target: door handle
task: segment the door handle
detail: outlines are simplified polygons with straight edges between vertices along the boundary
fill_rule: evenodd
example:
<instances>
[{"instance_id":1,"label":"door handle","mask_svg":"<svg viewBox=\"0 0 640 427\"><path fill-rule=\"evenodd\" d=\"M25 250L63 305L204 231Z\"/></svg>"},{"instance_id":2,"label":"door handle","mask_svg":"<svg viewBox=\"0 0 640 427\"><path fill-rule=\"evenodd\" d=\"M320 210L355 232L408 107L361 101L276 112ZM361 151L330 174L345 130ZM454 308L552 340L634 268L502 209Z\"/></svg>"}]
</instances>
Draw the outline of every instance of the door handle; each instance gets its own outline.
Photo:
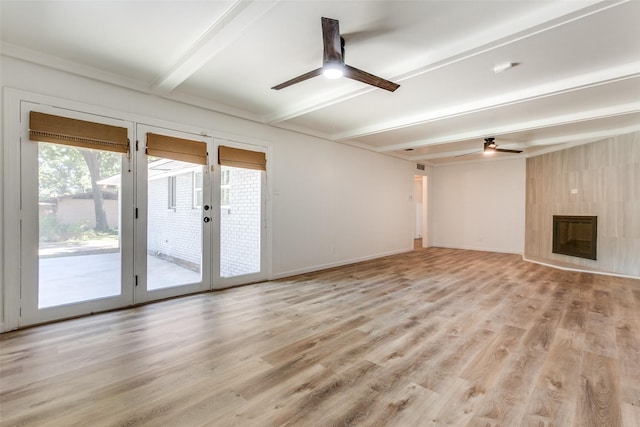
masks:
<instances>
[{"instance_id":1,"label":"door handle","mask_svg":"<svg viewBox=\"0 0 640 427\"><path fill-rule=\"evenodd\" d=\"M211 218L209 217L204 217L203 220L206 224L207 223L211 221Z\"/></svg>"}]
</instances>

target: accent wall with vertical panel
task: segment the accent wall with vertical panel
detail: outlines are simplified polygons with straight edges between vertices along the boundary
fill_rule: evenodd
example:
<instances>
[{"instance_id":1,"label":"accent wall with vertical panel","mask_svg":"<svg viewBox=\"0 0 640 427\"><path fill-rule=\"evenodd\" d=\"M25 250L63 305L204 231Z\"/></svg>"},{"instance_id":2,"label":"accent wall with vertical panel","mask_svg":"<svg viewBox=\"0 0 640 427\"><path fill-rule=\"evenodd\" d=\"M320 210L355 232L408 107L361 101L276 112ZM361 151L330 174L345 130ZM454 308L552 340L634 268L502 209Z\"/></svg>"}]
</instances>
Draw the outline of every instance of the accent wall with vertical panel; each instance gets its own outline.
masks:
<instances>
[{"instance_id":1,"label":"accent wall with vertical panel","mask_svg":"<svg viewBox=\"0 0 640 427\"><path fill-rule=\"evenodd\" d=\"M533 157L527 158L525 258L562 266L640 277L640 131ZM594 215L598 216L597 245L597 261L552 253L552 215Z\"/></svg>"}]
</instances>

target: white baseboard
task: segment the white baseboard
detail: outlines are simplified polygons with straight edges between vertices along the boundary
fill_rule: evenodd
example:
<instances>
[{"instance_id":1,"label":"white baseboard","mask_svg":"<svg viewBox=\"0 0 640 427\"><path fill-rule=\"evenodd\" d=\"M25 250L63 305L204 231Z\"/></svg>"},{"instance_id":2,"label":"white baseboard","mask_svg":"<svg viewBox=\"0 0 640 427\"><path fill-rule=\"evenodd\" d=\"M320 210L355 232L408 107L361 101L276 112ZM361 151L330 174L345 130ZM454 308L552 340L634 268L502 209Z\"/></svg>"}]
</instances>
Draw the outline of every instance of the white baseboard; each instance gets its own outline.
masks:
<instances>
[{"instance_id":1,"label":"white baseboard","mask_svg":"<svg viewBox=\"0 0 640 427\"><path fill-rule=\"evenodd\" d=\"M299 269L286 271L273 274L271 280L275 280L313 272L338 267L371 260L413 251L413 247L408 247L410 248L401 249L368 256L339 261L307 267Z\"/></svg>"},{"instance_id":2,"label":"white baseboard","mask_svg":"<svg viewBox=\"0 0 640 427\"><path fill-rule=\"evenodd\" d=\"M541 265L566 271L571 271L585 273L589 273L609 276L625 278L636 279L640 279L640 276L627 275L618 273L602 271L598 270L581 268L578 266L573 267L557 265L550 262L545 262L545 261L527 258L525 255L522 255L522 259L527 262L535 263Z\"/></svg>"},{"instance_id":3,"label":"white baseboard","mask_svg":"<svg viewBox=\"0 0 640 427\"><path fill-rule=\"evenodd\" d=\"M523 250L509 250L501 248L497 248L474 246L464 246L450 245L438 243L434 243L433 245L430 245L430 247L437 247L451 249L457 249L468 250L489 252L504 253L512 254L523 255Z\"/></svg>"}]
</instances>

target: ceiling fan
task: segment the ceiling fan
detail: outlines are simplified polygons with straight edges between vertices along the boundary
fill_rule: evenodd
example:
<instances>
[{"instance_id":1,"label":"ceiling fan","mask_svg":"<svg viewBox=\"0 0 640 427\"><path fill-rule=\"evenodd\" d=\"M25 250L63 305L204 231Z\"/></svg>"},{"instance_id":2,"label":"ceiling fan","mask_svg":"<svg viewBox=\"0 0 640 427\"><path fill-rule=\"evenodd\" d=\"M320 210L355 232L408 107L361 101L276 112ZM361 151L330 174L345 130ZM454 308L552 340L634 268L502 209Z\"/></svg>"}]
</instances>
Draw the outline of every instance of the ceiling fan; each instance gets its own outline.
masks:
<instances>
[{"instance_id":1,"label":"ceiling fan","mask_svg":"<svg viewBox=\"0 0 640 427\"><path fill-rule=\"evenodd\" d=\"M520 150L500 149L496 143L494 137L488 137L484 139L484 145L482 153L486 155L490 155L496 152L517 153L522 153L522 151ZM479 154L481 151L474 151L454 156L457 157L463 157L463 156Z\"/></svg>"},{"instance_id":2,"label":"ceiling fan","mask_svg":"<svg viewBox=\"0 0 640 427\"><path fill-rule=\"evenodd\" d=\"M321 74L328 78L333 79L344 77L359 81L373 86L393 92L401 85L397 84L345 64L344 59L344 53L345 39L339 34L339 20L321 17L322 25L323 45L324 49L323 56L323 66L319 68L296 77L273 87L270 89L279 90L306 80Z\"/></svg>"},{"instance_id":3,"label":"ceiling fan","mask_svg":"<svg viewBox=\"0 0 640 427\"><path fill-rule=\"evenodd\" d=\"M522 150L518 150L502 149L498 148L498 146L495 142L495 138L493 137L489 137L484 139L484 148L483 152L486 154L490 154L495 152L518 153L522 153Z\"/></svg>"}]
</instances>

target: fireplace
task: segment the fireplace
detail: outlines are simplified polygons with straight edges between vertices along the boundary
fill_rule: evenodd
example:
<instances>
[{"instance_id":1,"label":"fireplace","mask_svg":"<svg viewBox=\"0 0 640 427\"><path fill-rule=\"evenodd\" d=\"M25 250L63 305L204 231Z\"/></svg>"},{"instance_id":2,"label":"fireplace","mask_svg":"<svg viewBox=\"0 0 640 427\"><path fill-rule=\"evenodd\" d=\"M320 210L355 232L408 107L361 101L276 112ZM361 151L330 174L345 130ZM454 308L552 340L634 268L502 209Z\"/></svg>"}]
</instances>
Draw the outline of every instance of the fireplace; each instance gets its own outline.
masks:
<instances>
[{"instance_id":1,"label":"fireplace","mask_svg":"<svg viewBox=\"0 0 640 427\"><path fill-rule=\"evenodd\" d=\"M553 253L596 260L597 236L597 216L565 216L553 215Z\"/></svg>"}]
</instances>

